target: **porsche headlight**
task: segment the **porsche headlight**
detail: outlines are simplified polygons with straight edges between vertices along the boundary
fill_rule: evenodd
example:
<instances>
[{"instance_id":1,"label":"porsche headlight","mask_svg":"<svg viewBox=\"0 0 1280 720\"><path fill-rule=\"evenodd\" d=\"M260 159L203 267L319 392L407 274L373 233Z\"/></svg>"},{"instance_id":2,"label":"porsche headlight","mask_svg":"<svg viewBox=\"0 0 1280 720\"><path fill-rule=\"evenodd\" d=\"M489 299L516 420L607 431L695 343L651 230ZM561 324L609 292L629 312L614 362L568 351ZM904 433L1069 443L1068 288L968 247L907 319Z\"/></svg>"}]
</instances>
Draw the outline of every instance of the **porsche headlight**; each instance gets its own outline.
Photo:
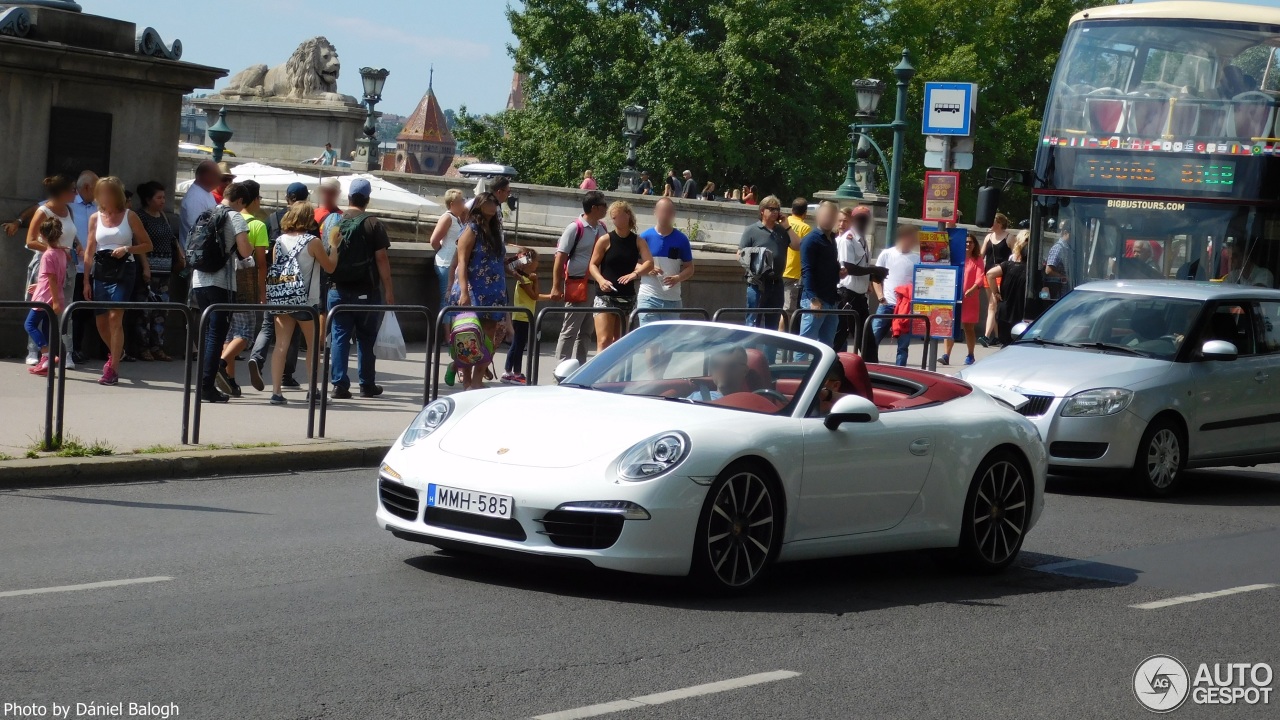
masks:
<instances>
[{"instance_id":1,"label":"porsche headlight","mask_svg":"<svg viewBox=\"0 0 1280 720\"><path fill-rule=\"evenodd\" d=\"M431 434L448 419L454 408L453 402L448 398L440 398L430 403L417 415L403 435L401 442L402 447L408 447Z\"/></svg>"},{"instance_id":2,"label":"porsche headlight","mask_svg":"<svg viewBox=\"0 0 1280 720\"><path fill-rule=\"evenodd\" d=\"M1063 404L1061 415L1065 417L1097 417L1113 415L1125 409L1133 399L1133 391L1122 388L1102 388L1082 392L1072 396Z\"/></svg>"},{"instance_id":3,"label":"porsche headlight","mask_svg":"<svg viewBox=\"0 0 1280 720\"><path fill-rule=\"evenodd\" d=\"M688 455L690 446L688 437L683 432L673 431L654 436L635 445L624 453L618 461L618 474L622 479L632 481L646 480L665 473L677 465Z\"/></svg>"}]
</instances>

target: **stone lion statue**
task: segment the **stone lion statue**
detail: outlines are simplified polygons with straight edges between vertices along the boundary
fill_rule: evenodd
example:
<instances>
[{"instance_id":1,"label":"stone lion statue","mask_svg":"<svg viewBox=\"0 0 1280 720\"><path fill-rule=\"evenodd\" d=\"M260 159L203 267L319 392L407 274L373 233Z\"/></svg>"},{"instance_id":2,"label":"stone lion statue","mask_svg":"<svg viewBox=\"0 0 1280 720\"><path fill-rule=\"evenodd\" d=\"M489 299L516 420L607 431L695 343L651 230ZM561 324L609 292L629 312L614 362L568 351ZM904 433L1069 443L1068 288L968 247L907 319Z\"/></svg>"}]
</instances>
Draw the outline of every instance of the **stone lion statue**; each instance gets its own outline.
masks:
<instances>
[{"instance_id":1,"label":"stone lion statue","mask_svg":"<svg viewBox=\"0 0 1280 720\"><path fill-rule=\"evenodd\" d=\"M284 64L270 68L264 64L251 66L236 74L219 94L228 96L283 100L317 100L342 103L348 105L358 105L356 99L336 92L341 65L336 48L324 36L310 38L300 44Z\"/></svg>"}]
</instances>

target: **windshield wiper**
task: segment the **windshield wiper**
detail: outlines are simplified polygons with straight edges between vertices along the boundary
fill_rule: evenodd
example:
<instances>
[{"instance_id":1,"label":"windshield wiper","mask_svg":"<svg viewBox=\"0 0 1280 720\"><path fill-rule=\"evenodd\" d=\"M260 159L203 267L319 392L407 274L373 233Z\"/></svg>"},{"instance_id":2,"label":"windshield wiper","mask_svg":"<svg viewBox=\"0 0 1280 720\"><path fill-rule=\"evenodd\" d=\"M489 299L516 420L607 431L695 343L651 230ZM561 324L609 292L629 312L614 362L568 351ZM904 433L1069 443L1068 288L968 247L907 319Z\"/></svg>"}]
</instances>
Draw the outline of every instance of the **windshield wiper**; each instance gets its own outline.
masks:
<instances>
[{"instance_id":1,"label":"windshield wiper","mask_svg":"<svg viewBox=\"0 0 1280 720\"><path fill-rule=\"evenodd\" d=\"M1095 342L1091 343L1072 343L1067 345L1071 347L1109 351L1117 351L1140 357L1151 357L1148 353L1136 349L1121 345L1101 342Z\"/></svg>"},{"instance_id":2,"label":"windshield wiper","mask_svg":"<svg viewBox=\"0 0 1280 720\"><path fill-rule=\"evenodd\" d=\"M595 390L594 386L580 383L561 383L557 386L591 390Z\"/></svg>"},{"instance_id":3,"label":"windshield wiper","mask_svg":"<svg viewBox=\"0 0 1280 720\"><path fill-rule=\"evenodd\" d=\"M1062 342L1040 339L1042 338L1024 338L1016 341L1012 344L1021 344L1025 343L1030 344L1035 344L1043 346L1066 347L1074 347L1069 343Z\"/></svg>"}]
</instances>

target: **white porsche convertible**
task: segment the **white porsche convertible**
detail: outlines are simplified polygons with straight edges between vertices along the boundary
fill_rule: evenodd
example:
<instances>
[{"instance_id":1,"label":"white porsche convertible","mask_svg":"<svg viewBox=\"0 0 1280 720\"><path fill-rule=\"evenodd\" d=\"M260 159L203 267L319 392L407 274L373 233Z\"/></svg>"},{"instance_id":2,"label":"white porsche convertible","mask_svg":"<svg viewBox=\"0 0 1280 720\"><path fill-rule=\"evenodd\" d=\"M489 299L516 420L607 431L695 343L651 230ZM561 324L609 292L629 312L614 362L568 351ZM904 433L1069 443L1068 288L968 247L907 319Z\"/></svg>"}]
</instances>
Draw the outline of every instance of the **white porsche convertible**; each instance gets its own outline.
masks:
<instances>
[{"instance_id":1,"label":"white porsche convertible","mask_svg":"<svg viewBox=\"0 0 1280 720\"><path fill-rule=\"evenodd\" d=\"M954 548L961 561L981 571L996 571L1012 563L1042 510L1047 457L1034 425L1003 402L962 381L925 371L876 365L793 335L715 323L676 321L641 326L580 368L570 360L556 370L559 386L501 387L443 397L427 405L396 442L379 469L376 522L397 537L452 550L558 560L624 571L666 575L693 575L713 586L739 590L756 582L773 562L909 549Z\"/></svg>"}]
</instances>

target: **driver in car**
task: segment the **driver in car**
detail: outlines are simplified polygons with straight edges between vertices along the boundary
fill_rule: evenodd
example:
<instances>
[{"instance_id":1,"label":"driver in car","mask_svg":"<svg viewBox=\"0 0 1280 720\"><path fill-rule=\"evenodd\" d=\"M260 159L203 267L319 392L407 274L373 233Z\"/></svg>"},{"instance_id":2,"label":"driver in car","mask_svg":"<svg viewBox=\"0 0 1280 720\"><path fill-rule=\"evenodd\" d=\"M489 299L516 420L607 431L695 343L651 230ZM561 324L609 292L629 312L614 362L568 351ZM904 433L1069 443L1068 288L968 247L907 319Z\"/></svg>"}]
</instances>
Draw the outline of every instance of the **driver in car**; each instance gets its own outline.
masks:
<instances>
[{"instance_id":1,"label":"driver in car","mask_svg":"<svg viewBox=\"0 0 1280 720\"><path fill-rule=\"evenodd\" d=\"M818 410L817 416L825 418L831 411L836 402L847 395L839 390L846 383L846 377L842 363L838 361L831 364L821 387L818 392L817 400Z\"/></svg>"},{"instance_id":2,"label":"driver in car","mask_svg":"<svg viewBox=\"0 0 1280 720\"><path fill-rule=\"evenodd\" d=\"M705 385L687 397L687 399L703 402L710 402L734 393L750 391L747 384L748 360L746 350L740 346L731 346L714 351L710 358L710 372L711 386Z\"/></svg>"}]
</instances>

